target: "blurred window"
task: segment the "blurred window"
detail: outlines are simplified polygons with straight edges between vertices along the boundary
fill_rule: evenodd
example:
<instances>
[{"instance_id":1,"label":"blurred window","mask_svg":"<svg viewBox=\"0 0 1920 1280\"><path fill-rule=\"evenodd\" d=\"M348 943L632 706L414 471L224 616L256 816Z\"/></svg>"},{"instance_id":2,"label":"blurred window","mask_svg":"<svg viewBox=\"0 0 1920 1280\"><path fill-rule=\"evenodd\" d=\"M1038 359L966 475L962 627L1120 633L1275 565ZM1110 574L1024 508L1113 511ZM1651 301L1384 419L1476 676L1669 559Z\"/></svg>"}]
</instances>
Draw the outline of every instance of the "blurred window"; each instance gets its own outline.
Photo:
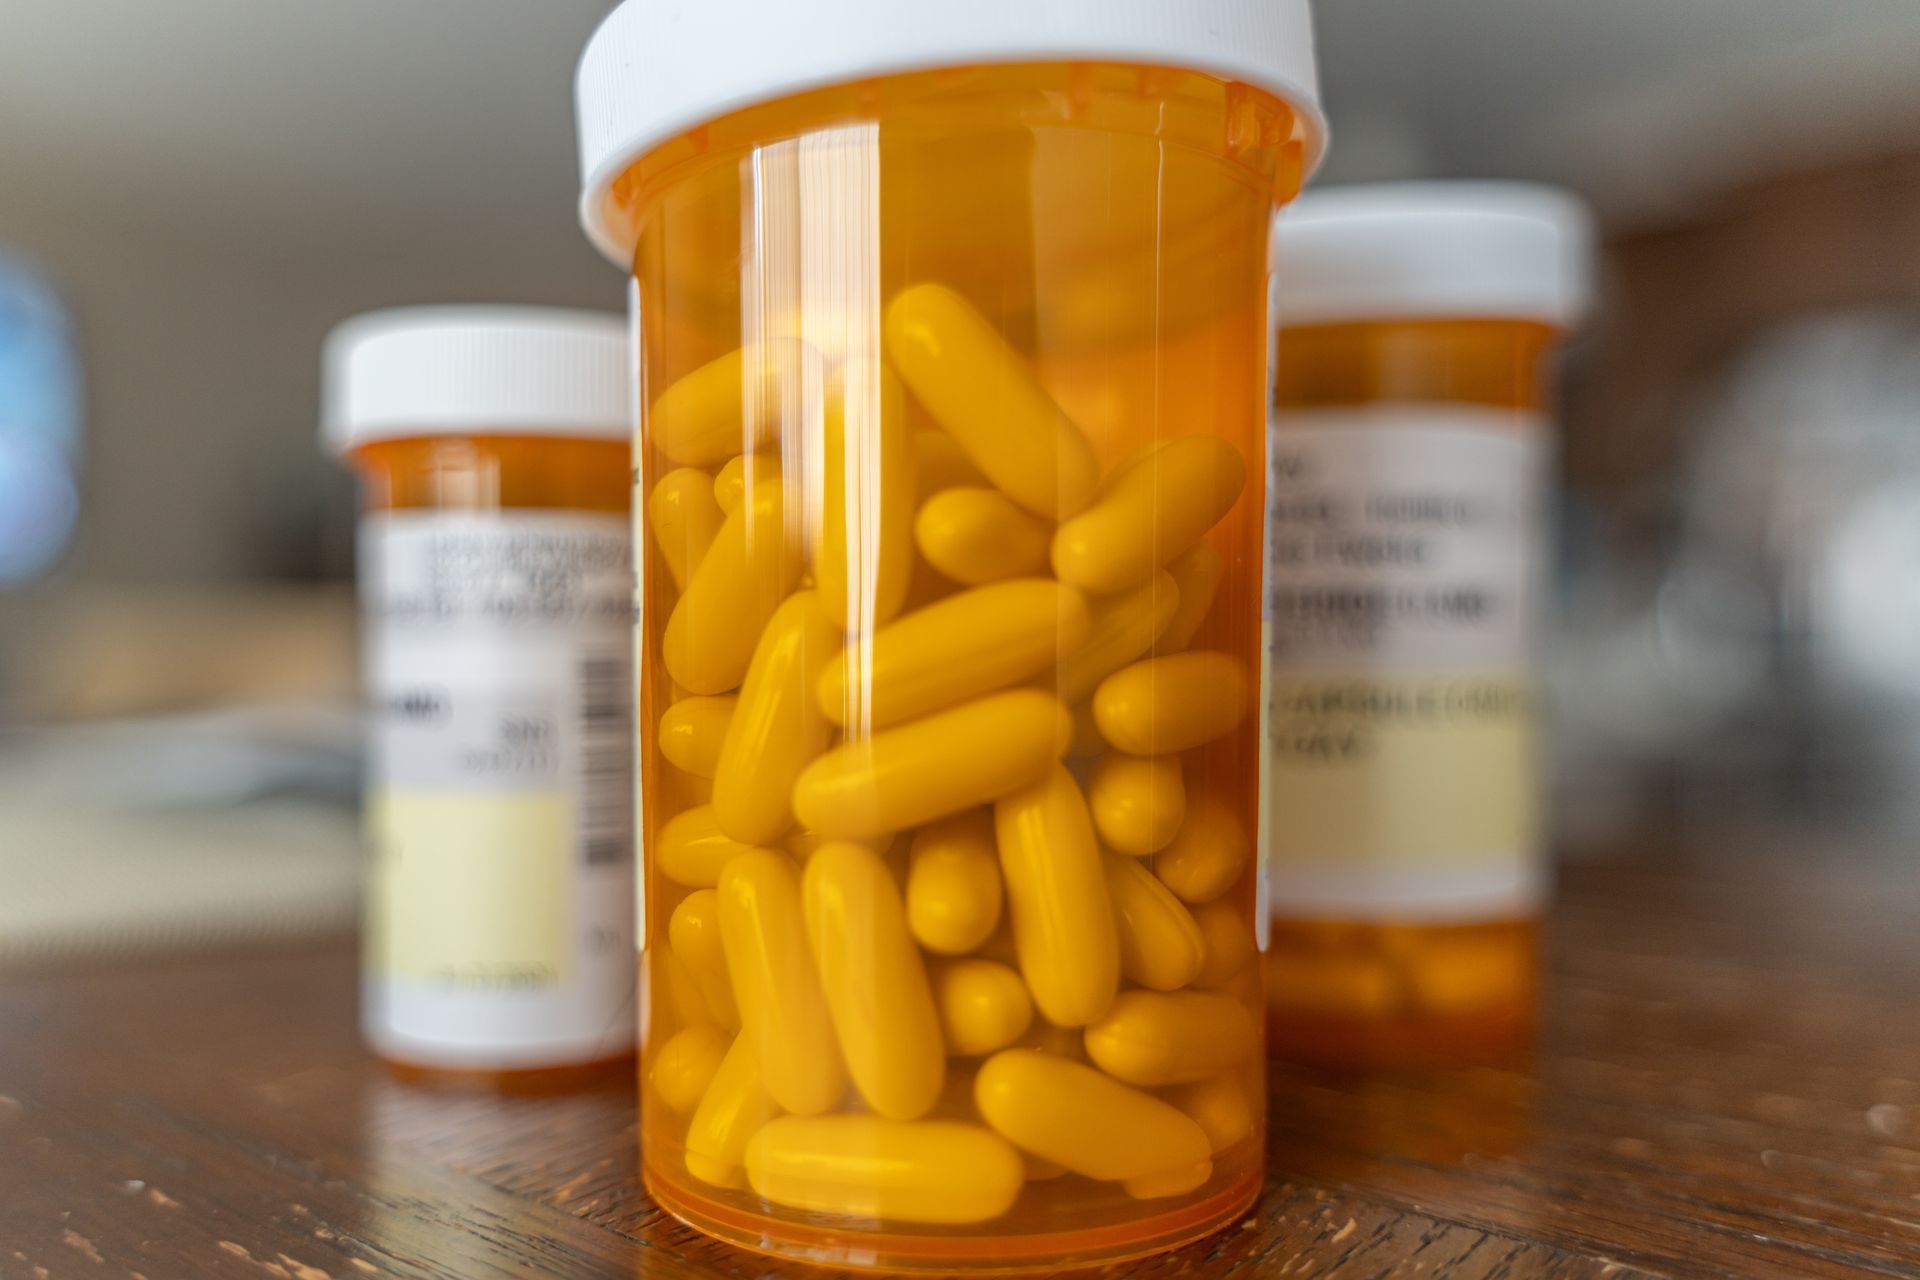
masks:
<instances>
[{"instance_id":1,"label":"blurred window","mask_svg":"<svg viewBox=\"0 0 1920 1280\"><path fill-rule=\"evenodd\" d=\"M34 271L0 254L0 588L29 582L47 571L71 539L78 514L77 475L82 436L81 383L74 328L63 302Z\"/></svg>"}]
</instances>

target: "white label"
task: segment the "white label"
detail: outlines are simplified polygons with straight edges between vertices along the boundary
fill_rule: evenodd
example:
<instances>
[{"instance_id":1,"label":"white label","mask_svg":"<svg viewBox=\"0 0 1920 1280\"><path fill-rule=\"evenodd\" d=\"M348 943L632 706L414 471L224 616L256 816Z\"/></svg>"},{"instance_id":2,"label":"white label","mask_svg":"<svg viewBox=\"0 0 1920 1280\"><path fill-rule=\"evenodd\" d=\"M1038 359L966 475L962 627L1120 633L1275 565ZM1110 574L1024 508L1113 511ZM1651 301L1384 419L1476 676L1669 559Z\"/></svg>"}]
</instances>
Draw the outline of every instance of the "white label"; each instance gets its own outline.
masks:
<instances>
[{"instance_id":1,"label":"white label","mask_svg":"<svg viewBox=\"0 0 1920 1280\"><path fill-rule=\"evenodd\" d=\"M372 723L369 822L373 852L368 925L367 1027L376 1046L426 1066L552 1066L612 1055L628 1047L633 1029L631 556L628 524L618 516L512 511L502 513L404 512L371 515L361 528L361 574Z\"/></svg>"},{"instance_id":2,"label":"white label","mask_svg":"<svg viewBox=\"0 0 1920 1280\"><path fill-rule=\"evenodd\" d=\"M1526 913L1539 893L1531 647L1541 547L1547 435L1537 415L1441 404L1385 404L1346 410L1280 415L1271 430L1265 627L1270 655L1263 750L1268 781L1268 892L1277 915L1471 920Z\"/></svg>"}]
</instances>

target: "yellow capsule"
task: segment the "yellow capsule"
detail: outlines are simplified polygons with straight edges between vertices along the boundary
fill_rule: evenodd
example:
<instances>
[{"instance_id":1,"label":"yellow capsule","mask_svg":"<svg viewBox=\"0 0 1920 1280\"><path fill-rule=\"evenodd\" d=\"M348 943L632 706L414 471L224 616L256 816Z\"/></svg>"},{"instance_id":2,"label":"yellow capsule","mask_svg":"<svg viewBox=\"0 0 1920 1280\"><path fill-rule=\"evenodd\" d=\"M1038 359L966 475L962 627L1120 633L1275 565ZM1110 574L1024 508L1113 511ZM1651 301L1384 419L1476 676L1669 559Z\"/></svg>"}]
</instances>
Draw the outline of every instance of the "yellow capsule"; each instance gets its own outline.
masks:
<instances>
[{"instance_id":1,"label":"yellow capsule","mask_svg":"<svg viewBox=\"0 0 1920 1280\"><path fill-rule=\"evenodd\" d=\"M1094 697L1094 712L1103 736L1118 749L1138 755L1168 754L1192 748L1233 731L1245 716L1249 700L1247 678L1243 665L1229 654L1197 650L1138 662L1104 679Z\"/></svg>"},{"instance_id":2,"label":"yellow capsule","mask_svg":"<svg viewBox=\"0 0 1920 1280\"><path fill-rule=\"evenodd\" d=\"M731 839L720 829L711 806L704 805L683 811L667 821L659 830L655 842L655 861L660 872L675 883L691 888L712 888L718 884L722 870L731 860L754 847Z\"/></svg>"},{"instance_id":3,"label":"yellow capsule","mask_svg":"<svg viewBox=\"0 0 1920 1280\"><path fill-rule=\"evenodd\" d=\"M910 1120L924 1115L938 1098L944 1080L945 1058L940 1021L922 959L909 933L899 890L881 856L851 841L825 844L807 863L803 883L807 935L842 1055L856 1087L873 1111L889 1119Z\"/></svg>"},{"instance_id":4,"label":"yellow capsule","mask_svg":"<svg viewBox=\"0 0 1920 1280\"><path fill-rule=\"evenodd\" d=\"M1447 1016L1515 1004L1525 1000L1531 990L1532 968L1528 948L1511 937L1486 937L1456 936L1428 938L1403 965L1412 983L1414 998L1428 1013Z\"/></svg>"},{"instance_id":5,"label":"yellow capsule","mask_svg":"<svg viewBox=\"0 0 1920 1280\"><path fill-rule=\"evenodd\" d=\"M802 824L832 836L856 839L905 829L991 801L1045 777L1064 752L1071 730L1070 716L1057 699L1038 690L1022 689L990 695L830 749L802 772L794 787L794 807Z\"/></svg>"},{"instance_id":6,"label":"yellow capsule","mask_svg":"<svg viewBox=\"0 0 1920 1280\"><path fill-rule=\"evenodd\" d=\"M966 1224L992 1220L1010 1209L1024 1182L1019 1154L1002 1138L983 1126L949 1120L898 1121L877 1116L851 1114L813 1117L781 1117L763 1126L748 1145L745 1158L750 1185L765 1200L796 1210L857 1218L932 1224Z\"/></svg>"},{"instance_id":7,"label":"yellow capsule","mask_svg":"<svg viewBox=\"0 0 1920 1280\"><path fill-rule=\"evenodd\" d=\"M1095 504L1060 525L1052 544L1051 560L1059 579L1093 594L1112 594L1149 580L1155 571L1199 541L1237 501L1245 483L1245 465L1235 448L1215 436L1197 435L1164 442L1120 470L1109 480Z\"/></svg>"},{"instance_id":8,"label":"yellow capsule","mask_svg":"<svg viewBox=\"0 0 1920 1280\"><path fill-rule=\"evenodd\" d=\"M765 1086L758 1059L745 1034L735 1037L689 1121L683 1154L688 1172L703 1182L722 1187L743 1187L747 1182L742 1165L749 1141L760 1128L780 1114L780 1109Z\"/></svg>"},{"instance_id":9,"label":"yellow capsule","mask_svg":"<svg viewBox=\"0 0 1920 1280\"><path fill-rule=\"evenodd\" d=\"M801 769L828 746L832 728L820 713L812 692L821 672L841 646L838 631L816 610L814 592L796 592L777 610L759 639L715 768L712 808L721 830L746 844L771 844L792 828L791 788Z\"/></svg>"},{"instance_id":10,"label":"yellow capsule","mask_svg":"<svg viewBox=\"0 0 1920 1280\"><path fill-rule=\"evenodd\" d=\"M654 946L643 953L642 1024L652 1029L649 1034L662 1034L667 1027L718 1021L710 1011L698 985L684 963L668 947Z\"/></svg>"},{"instance_id":11,"label":"yellow capsule","mask_svg":"<svg viewBox=\"0 0 1920 1280\"><path fill-rule=\"evenodd\" d=\"M1162 654L1183 650L1193 640L1210 610L1225 572L1224 558L1209 542L1201 541L1169 563L1167 567L1180 592L1179 605L1165 630L1154 644L1155 653Z\"/></svg>"},{"instance_id":12,"label":"yellow capsule","mask_svg":"<svg viewBox=\"0 0 1920 1280\"><path fill-rule=\"evenodd\" d=\"M802 379L803 348L796 339L776 339L735 350L696 369L676 381L652 402L644 426L647 440L676 464L706 467L757 448L775 437L783 419L797 418L803 412Z\"/></svg>"},{"instance_id":13,"label":"yellow capsule","mask_svg":"<svg viewBox=\"0 0 1920 1280\"><path fill-rule=\"evenodd\" d=\"M991 483L967 457L956 439L946 431L933 427L920 427L913 432L913 444L916 460L916 491L923 499L946 489L963 486L981 487Z\"/></svg>"},{"instance_id":14,"label":"yellow capsule","mask_svg":"<svg viewBox=\"0 0 1920 1280\"><path fill-rule=\"evenodd\" d=\"M1370 954L1307 954L1269 950L1264 962L1266 999L1270 1011L1281 1017L1328 1018L1384 1018L1398 1013L1403 1005L1403 983L1392 964L1381 956Z\"/></svg>"},{"instance_id":15,"label":"yellow capsule","mask_svg":"<svg viewBox=\"0 0 1920 1280\"><path fill-rule=\"evenodd\" d=\"M1078 702L1071 709L1073 720L1073 738L1067 753L1070 758L1083 759L1101 755L1107 750L1106 743L1099 733L1090 702Z\"/></svg>"},{"instance_id":16,"label":"yellow capsule","mask_svg":"<svg viewBox=\"0 0 1920 1280\"><path fill-rule=\"evenodd\" d=\"M985 1121L1015 1145L1091 1178L1109 1181L1151 1177L1189 1168L1210 1157L1208 1138L1199 1125L1172 1105L1076 1061L1025 1049L1008 1049L986 1060L976 1079L976 1103Z\"/></svg>"},{"instance_id":17,"label":"yellow capsule","mask_svg":"<svg viewBox=\"0 0 1920 1280\"><path fill-rule=\"evenodd\" d=\"M1195 985L1205 988L1216 988L1225 985L1252 962L1256 949L1252 928L1245 916L1229 901L1217 900L1194 909L1193 917L1205 942L1205 962L1193 979Z\"/></svg>"},{"instance_id":18,"label":"yellow capsule","mask_svg":"<svg viewBox=\"0 0 1920 1280\"><path fill-rule=\"evenodd\" d=\"M1215 795L1201 794L1193 799L1181 828L1169 845L1153 856L1153 870L1182 900L1194 905L1212 901L1232 887L1240 878L1248 859L1249 841L1234 807Z\"/></svg>"},{"instance_id":19,"label":"yellow capsule","mask_svg":"<svg viewBox=\"0 0 1920 1280\"><path fill-rule=\"evenodd\" d=\"M1194 1120L1207 1135L1212 1151L1216 1154L1239 1143L1253 1131L1253 1115L1245 1091L1235 1073L1227 1072L1166 1090L1166 1099Z\"/></svg>"},{"instance_id":20,"label":"yellow capsule","mask_svg":"<svg viewBox=\"0 0 1920 1280\"><path fill-rule=\"evenodd\" d=\"M1162 571L1140 588L1102 601L1093 610L1087 640L1076 650L1064 657L1058 666L1057 683L1061 698L1076 703L1094 691L1106 678L1147 652L1172 618L1178 604L1178 589L1171 575Z\"/></svg>"},{"instance_id":21,"label":"yellow capsule","mask_svg":"<svg viewBox=\"0 0 1920 1280\"><path fill-rule=\"evenodd\" d=\"M723 522L724 514L716 500L713 481L706 472L695 468L682 468L669 472L656 483L648 499L648 521L675 587L682 588L709 548Z\"/></svg>"},{"instance_id":22,"label":"yellow capsule","mask_svg":"<svg viewBox=\"0 0 1920 1280\"><path fill-rule=\"evenodd\" d=\"M806 863L820 848L844 838L827 836L803 827L796 829L786 837L781 846L801 863ZM854 841L885 857L891 852L896 840L894 833L883 833L875 836Z\"/></svg>"},{"instance_id":23,"label":"yellow capsule","mask_svg":"<svg viewBox=\"0 0 1920 1280\"><path fill-rule=\"evenodd\" d=\"M677 905L670 918L668 938L671 952L694 984L704 1006L713 1021L732 1031L740 1027L740 1016L733 994L719 926L717 896L714 890L702 889L690 894Z\"/></svg>"},{"instance_id":24,"label":"yellow capsule","mask_svg":"<svg viewBox=\"0 0 1920 1280\"><path fill-rule=\"evenodd\" d=\"M975 950L994 934L1002 915L1002 884L991 814L984 809L972 809L921 827L912 838L906 895L908 923L914 937L926 950L956 956Z\"/></svg>"},{"instance_id":25,"label":"yellow capsule","mask_svg":"<svg viewBox=\"0 0 1920 1280\"><path fill-rule=\"evenodd\" d=\"M969 459L1015 502L1034 514L1052 519L1075 514L1094 500L1099 468L1090 444L1036 380L1027 363L968 301L947 286L925 283L903 289L888 305L884 319L884 342L891 361L922 407L957 440Z\"/></svg>"},{"instance_id":26,"label":"yellow capsule","mask_svg":"<svg viewBox=\"0 0 1920 1280\"><path fill-rule=\"evenodd\" d=\"M967 958L937 962L930 973L948 1053L967 1058L991 1053L1011 1045L1026 1033L1033 1020L1033 1005L1025 985L1015 969L992 960Z\"/></svg>"},{"instance_id":27,"label":"yellow capsule","mask_svg":"<svg viewBox=\"0 0 1920 1280\"><path fill-rule=\"evenodd\" d=\"M1135 990L1121 993L1104 1017L1086 1029L1085 1046L1094 1063L1117 1079L1148 1087L1192 1082L1239 1066L1260 1052L1260 1030L1251 1015L1237 1000L1225 995L1191 991L1167 993Z\"/></svg>"},{"instance_id":28,"label":"yellow capsule","mask_svg":"<svg viewBox=\"0 0 1920 1280\"><path fill-rule=\"evenodd\" d=\"M776 468L779 462L768 455L743 454L730 459L715 475L713 481L713 497L723 514L730 514L737 506L746 489L749 469Z\"/></svg>"},{"instance_id":29,"label":"yellow capsule","mask_svg":"<svg viewBox=\"0 0 1920 1280\"><path fill-rule=\"evenodd\" d=\"M750 500L743 501L727 517L706 556L700 562L668 619L661 653L670 676L694 694L719 694L734 689L744 677L760 634L797 579L801 565L801 540L784 526L786 506L779 472L756 477Z\"/></svg>"},{"instance_id":30,"label":"yellow capsule","mask_svg":"<svg viewBox=\"0 0 1920 1280\"><path fill-rule=\"evenodd\" d=\"M1084 800L1070 773L1056 765L1046 778L999 801L995 807L996 832L1008 906L1022 974L1039 1010L1052 1024L1081 1027L1101 1017L1112 1002L1118 984L1120 964L1119 940L1102 858Z\"/></svg>"},{"instance_id":31,"label":"yellow capsule","mask_svg":"<svg viewBox=\"0 0 1920 1280\"><path fill-rule=\"evenodd\" d=\"M674 1114L685 1114L693 1110L707 1091L731 1043L732 1035L710 1024L696 1024L683 1029L668 1040L654 1056L649 1078L657 1094Z\"/></svg>"},{"instance_id":32,"label":"yellow capsule","mask_svg":"<svg viewBox=\"0 0 1920 1280\"><path fill-rule=\"evenodd\" d=\"M914 526L916 544L927 563L955 582L977 585L1008 578L1043 574L1047 571L1051 528L994 489L957 486L928 497L921 507Z\"/></svg>"},{"instance_id":33,"label":"yellow capsule","mask_svg":"<svg viewBox=\"0 0 1920 1280\"><path fill-rule=\"evenodd\" d=\"M1151 1199L1190 1194L1206 1183L1212 1173L1211 1159L1206 1159L1193 1164L1155 1174L1124 1180L1122 1186L1128 1195L1137 1199Z\"/></svg>"},{"instance_id":34,"label":"yellow capsule","mask_svg":"<svg viewBox=\"0 0 1920 1280\"><path fill-rule=\"evenodd\" d=\"M1106 859L1107 879L1117 922L1122 972L1128 980L1153 990L1170 991L1188 985L1202 969L1207 956L1202 930L1182 903L1148 869L1135 859L1109 854Z\"/></svg>"},{"instance_id":35,"label":"yellow capsule","mask_svg":"<svg viewBox=\"0 0 1920 1280\"><path fill-rule=\"evenodd\" d=\"M1177 834L1185 818L1185 787L1178 760L1172 757L1144 757L1109 751L1101 757L1088 784L1088 798L1095 826L1109 847L1135 858L1148 855L1168 845Z\"/></svg>"},{"instance_id":36,"label":"yellow capsule","mask_svg":"<svg viewBox=\"0 0 1920 1280\"><path fill-rule=\"evenodd\" d=\"M1022 579L966 590L906 615L878 631L865 644L845 650L826 666L819 681L819 705L833 721L865 729L883 729L1016 683L1052 667L1061 653L1077 647L1088 633L1088 610L1081 595L1046 579Z\"/></svg>"},{"instance_id":37,"label":"yellow capsule","mask_svg":"<svg viewBox=\"0 0 1920 1280\"><path fill-rule=\"evenodd\" d=\"M818 1114L838 1104L845 1090L847 1077L807 939L799 874L785 854L754 848L729 863L718 884L719 920L729 973L742 1021L742 1036L752 1042L767 1089L784 1110L801 1115Z\"/></svg>"},{"instance_id":38,"label":"yellow capsule","mask_svg":"<svg viewBox=\"0 0 1920 1280\"><path fill-rule=\"evenodd\" d=\"M896 377L882 366L849 366L844 390L828 399L824 421L818 528L813 537L813 576L823 615L844 631L863 632L889 621L901 610L914 566L915 458L903 397ZM860 378L858 368L873 369L877 377Z\"/></svg>"},{"instance_id":39,"label":"yellow capsule","mask_svg":"<svg viewBox=\"0 0 1920 1280\"><path fill-rule=\"evenodd\" d=\"M712 778L717 767L722 742L738 701L734 696L688 697L676 702L661 714L658 731L658 747L667 760L678 768L702 778Z\"/></svg>"}]
</instances>

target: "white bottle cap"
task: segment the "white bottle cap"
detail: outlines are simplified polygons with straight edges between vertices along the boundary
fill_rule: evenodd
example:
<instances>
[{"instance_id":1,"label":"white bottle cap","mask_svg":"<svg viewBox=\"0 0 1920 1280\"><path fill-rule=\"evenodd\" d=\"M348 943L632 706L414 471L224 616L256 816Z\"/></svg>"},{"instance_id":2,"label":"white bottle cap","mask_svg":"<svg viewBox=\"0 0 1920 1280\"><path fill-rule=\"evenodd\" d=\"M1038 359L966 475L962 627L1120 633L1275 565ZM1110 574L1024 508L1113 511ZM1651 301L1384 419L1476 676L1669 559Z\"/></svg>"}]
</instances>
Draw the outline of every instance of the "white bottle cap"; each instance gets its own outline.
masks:
<instances>
[{"instance_id":1,"label":"white bottle cap","mask_svg":"<svg viewBox=\"0 0 1920 1280\"><path fill-rule=\"evenodd\" d=\"M1590 301L1594 231L1589 213L1575 196L1553 188L1514 181L1400 182L1311 191L1280 212L1275 233L1274 318L1282 327L1392 318L1495 318L1539 321L1570 329L1583 315Z\"/></svg>"},{"instance_id":2,"label":"white bottle cap","mask_svg":"<svg viewBox=\"0 0 1920 1280\"><path fill-rule=\"evenodd\" d=\"M1310 171L1324 144L1308 0L972 0L935 4L912 0L628 0L606 18L584 51L575 82L583 189L581 221L596 246L622 266L630 262L632 245L623 235L608 189L631 164L662 142L737 109L823 86L891 74L948 67L1061 61L1127 63L1191 70L1253 85L1286 100L1304 119Z\"/></svg>"},{"instance_id":3,"label":"white bottle cap","mask_svg":"<svg viewBox=\"0 0 1920 1280\"><path fill-rule=\"evenodd\" d=\"M324 354L322 439L331 450L341 452L373 440L434 435L536 435L617 440L630 438L633 428L630 349L625 318L608 313L516 306L408 307L370 313L343 322L327 338Z\"/></svg>"}]
</instances>

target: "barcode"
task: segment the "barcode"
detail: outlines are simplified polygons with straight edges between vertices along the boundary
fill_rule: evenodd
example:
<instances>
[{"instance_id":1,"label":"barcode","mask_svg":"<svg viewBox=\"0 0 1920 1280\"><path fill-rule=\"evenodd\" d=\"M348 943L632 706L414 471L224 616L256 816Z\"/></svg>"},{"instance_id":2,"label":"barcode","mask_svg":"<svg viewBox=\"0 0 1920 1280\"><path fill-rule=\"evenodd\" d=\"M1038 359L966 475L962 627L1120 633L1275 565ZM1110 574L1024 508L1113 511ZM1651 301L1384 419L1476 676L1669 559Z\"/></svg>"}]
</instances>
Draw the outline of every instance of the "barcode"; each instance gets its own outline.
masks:
<instances>
[{"instance_id":1,"label":"barcode","mask_svg":"<svg viewBox=\"0 0 1920 1280\"><path fill-rule=\"evenodd\" d=\"M630 664L624 656L584 657L578 670L581 763L577 829L584 862L590 866L615 865L632 859L632 681Z\"/></svg>"}]
</instances>

